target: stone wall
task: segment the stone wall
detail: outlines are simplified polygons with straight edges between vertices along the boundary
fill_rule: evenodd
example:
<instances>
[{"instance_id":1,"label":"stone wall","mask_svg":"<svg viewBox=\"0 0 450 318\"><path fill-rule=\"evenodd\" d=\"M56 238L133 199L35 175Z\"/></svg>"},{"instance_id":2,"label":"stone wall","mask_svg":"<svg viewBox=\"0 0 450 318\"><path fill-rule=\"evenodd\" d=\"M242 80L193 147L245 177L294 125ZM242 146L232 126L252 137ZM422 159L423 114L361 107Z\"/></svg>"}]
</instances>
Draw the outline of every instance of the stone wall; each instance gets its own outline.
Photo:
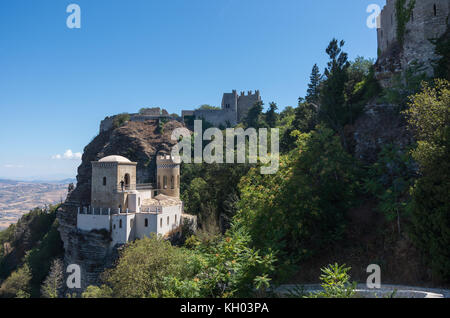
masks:
<instances>
[{"instance_id":1,"label":"stone wall","mask_svg":"<svg viewBox=\"0 0 450 318\"><path fill-rule=\"evenodd\" d=\"M226 126L228 122L231 125L236 125L237 121L236 117L236 113L231 110L195 110L194 113L194 117L197 119L203 119L215 126L217 127L221 125Z\"/></svg>"},{"instance_id":2,"label":"stone wall","mask_svg":"<svg viewBox=\"0 0 450 318\"><path fill-rule=\"evenodd\" d=\"M397 0L387 0L386 6L383 9L380 16L380 27L377 34L378 42L378 60L376 64L376 75L383 87L389 86L392 75L405 70L415 62L423 66L423 70L431 77L433 74L433 61L440 57L434 55L434 45L429 41L432 39L437 39L446 32L448 26L450 11L450 0L416 0L410 21L406 25L406 29L403 43L399 43L397 36L397 24L395 4Z\"/></svg>"}]
</instances>

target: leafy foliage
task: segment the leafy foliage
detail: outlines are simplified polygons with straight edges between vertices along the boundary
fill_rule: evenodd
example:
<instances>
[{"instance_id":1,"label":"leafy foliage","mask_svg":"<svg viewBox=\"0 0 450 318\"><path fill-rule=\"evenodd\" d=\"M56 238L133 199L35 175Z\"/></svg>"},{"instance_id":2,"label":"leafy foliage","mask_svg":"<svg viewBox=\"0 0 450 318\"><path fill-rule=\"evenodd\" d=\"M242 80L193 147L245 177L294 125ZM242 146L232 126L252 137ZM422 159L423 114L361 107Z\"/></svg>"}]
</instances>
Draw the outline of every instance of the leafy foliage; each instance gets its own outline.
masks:
<instances>
[{"instance_id":1,"label":"leafy foliage","mask_svg":"<svg viewBox=\"0 0 450 318\"><path fill-rule=\"evenodd\" d=\"M118 128L122 126L127 122L130 120L130 115L127 113L123 113L116 116L113 121L113 126L114 128Z\"/></svg>"},{"instance_id":2,"label":"leafy foliage","mask_svg":"<svg viewBox=\"0 0 450 318\"><path fill-rule=\"evenodd\" d=\"M248 228L253 244L264 251L275 250L281 252L278 256L281 262L286 265L293 264L296 260L304 258L318 251L323 247L331 245L341 238L345 227L345 212L352 203L355 192L355 164L353 160L343 149L339 141L331 129L319 127L317 131L313 131L309 134L298 134L298 147L280 159L280 169L276 175L260 175L257 169L251 169L249 173L241 179L240 188L241 193L240 210L235 219L242 226Z\"/></svg>"},{"instance_id":3,"label":"leafy foliage","mask_svg":"<svg viewBox=\"0 0 450 318\"><path fill-rule=\"evenodd\" d=\"M228 232L226 238L210 241L206 244L194 236L189 239L187 244L192 249L174 247L168 242L156 237L146 238L131 244L123 251L116 267L105 272L104 276L105 284L100 287L90 286L82 296L88 298L121 297L181 297L185 298L202 297L241 297L253 295L254 290L263 290L269 286L270 279L268 275L273 270L274 256L270 255L261 256L259 252L252 249L248 246L249 238L247 234L238 230Z\"/></svg>"},{"instance_id":4,"label":"leafy foliage","mask_svg":"<svg viewBox=\"0 0 450 318\"><path fill-rule=\"evenodd\" d=\"M32 276L29 268L26 264L17 270L12 273L2 284L0 288L0 297L9 298L30 298L30 283Z\"/></svg>"},{"instance_id":5,"label":"leafy foliage","mask_svg":"<svg viewBox=\"0 0 450 318\"><path fill-rule=\"evenodd\" d=\"M334 265L330 265L326 267L321 269L322 273L320 277L322 284L323 291L318 293L312 294L308 297L313 298L351 298L355 296L356 282L350 283L350 276L348 273L351 268L349 267L345 267L345 264L339 266L336 262Z\"/></svg>"},{"instance_id":6,"label":"leafy foliage","mask_svg":"<svg viewBox=\"0 0 450 318\"><path fill-rule=\"evenodd\" d=\"M367 173L364 186L367 191L377 197L379 201L378 209L383 212L389 222L396 220L398 233L401 234L401 217L407 217L408 211L407 207L409 200L409 190L417 176L415 164L411 157L409 152L404 152L392 145L386 145L380 153L378 160L375 164L371 166Z\"/></svg>"},{"instance_id":7,"label":"leafy foliage","mask_svg":"<svg viewBox=\"0 0 450 318\"><path fill-rule=\"evenodd\" d=\"M449 216L450 204L448 199L450 190L450 82L437 79L434 87L424 83L422 92L412 96L409 109L405 111L410 128L414 131L418 145L412 152L413 158L419 163L421 176L416 182L412 191L412 218L411 235L418 246L428 258L435 276L447 281L450 279L450 252L448 248L450 241L450 220Z\"/></svg>"}]
</instances>

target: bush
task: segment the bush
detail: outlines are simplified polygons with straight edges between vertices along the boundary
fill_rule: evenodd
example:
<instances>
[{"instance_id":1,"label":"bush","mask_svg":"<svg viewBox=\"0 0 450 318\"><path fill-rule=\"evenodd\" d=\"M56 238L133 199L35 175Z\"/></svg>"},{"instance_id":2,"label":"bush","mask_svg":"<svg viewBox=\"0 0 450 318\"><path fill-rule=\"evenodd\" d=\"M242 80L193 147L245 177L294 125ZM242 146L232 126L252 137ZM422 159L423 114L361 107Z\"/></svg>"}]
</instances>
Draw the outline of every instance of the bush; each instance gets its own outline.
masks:
<instances>
[{"instance_id":1,"label":"bush","mask_svg":"<svg viewBox=\"0 0 450 318\"><path fill-rule=\"evenodd\" d=\"M113 124L114 129L118 128L122 126L127 122L130 120L130 115L127 113L123 113L118 115L117 115L114 117Z\"/></svg>"}]
</instances>

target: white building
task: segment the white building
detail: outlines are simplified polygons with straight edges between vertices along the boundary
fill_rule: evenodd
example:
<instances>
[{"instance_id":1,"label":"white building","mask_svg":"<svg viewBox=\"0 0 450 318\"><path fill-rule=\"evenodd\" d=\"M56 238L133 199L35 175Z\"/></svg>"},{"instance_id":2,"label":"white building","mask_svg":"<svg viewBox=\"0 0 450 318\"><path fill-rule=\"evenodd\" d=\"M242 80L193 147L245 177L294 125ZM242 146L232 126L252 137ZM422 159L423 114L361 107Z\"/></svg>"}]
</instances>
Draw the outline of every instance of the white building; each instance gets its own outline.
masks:
<instances>
[{"instance_id":1,"label":"white building","mask_svg":"<svg viewBox=\"0 0 450 318\"><path fill-rule=\"evenodd\" d=\"M157 187L147 184L136 184L136 163L121 156L109 156L92 163L91 199L91 207L79 207L77 217L77 228L82 231L105 230L111 234L112 241L111 246L122 244L151 235L153 233L163 236L167 236L171 233L180 229L182 223L183 213L182 203L179 197L180 168L179 164L175 164L170 155L157 155Z\"/></svg>"}]
</instances>

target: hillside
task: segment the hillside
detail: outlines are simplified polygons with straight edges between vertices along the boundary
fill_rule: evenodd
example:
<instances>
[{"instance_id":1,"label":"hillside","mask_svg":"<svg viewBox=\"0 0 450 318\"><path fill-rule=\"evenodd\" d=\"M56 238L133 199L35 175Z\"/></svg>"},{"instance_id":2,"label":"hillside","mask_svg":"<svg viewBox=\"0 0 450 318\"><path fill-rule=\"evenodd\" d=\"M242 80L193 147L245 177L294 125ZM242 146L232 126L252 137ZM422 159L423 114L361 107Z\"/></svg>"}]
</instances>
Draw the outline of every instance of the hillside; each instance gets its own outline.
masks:
<instances>
[{"instance_id":1,"label":"hillside","mask_svg":"<svg viewBox=\"0 0 450 318\"><path fill-rule=\"evenodd\" d=\"M53 183L45 182L28 182L8 180L0 180L0 231L6 229L9 225L15 223L24 214L36 207L42 207L62 202L66 199L67 193L68 183L64 182L57 182Z\"/></svg>"}]
</instances>

